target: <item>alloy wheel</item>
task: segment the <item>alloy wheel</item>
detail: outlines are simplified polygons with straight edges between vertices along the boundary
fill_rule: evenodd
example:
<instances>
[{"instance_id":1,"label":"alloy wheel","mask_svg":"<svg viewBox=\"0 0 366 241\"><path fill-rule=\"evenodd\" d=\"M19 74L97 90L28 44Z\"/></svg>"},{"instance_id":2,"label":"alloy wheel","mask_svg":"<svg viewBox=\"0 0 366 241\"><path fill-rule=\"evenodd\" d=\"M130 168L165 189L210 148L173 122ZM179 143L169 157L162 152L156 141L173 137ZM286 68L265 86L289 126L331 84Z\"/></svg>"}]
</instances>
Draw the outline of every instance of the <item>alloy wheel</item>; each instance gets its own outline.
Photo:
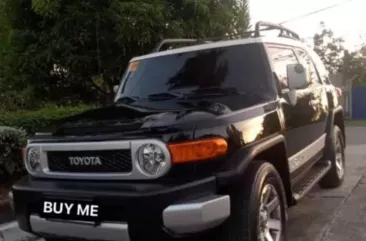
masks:
<instances>
[{"instance_id":1,"label":"alloy wheel","mask_svg":"<svg viewBox=\"0 0 366 241\"><path fill-rule=\"evenodd\" d=\"M282 234L282 220L280 198L277 191L274 186L270 184L266 184L262 190L261 197L261 201L259 211L258 236L258 241L280 241Z\"/></svg>"},{"instance_id":2,"label":"alloy wheel","mask_svg":"<svg viewBox=\"0 0 366 241\"><path fill-rule=\"evenodd\" d=\"M343 155L342 144L339 138L337 138L335 148L335 161L337 174L340 179L342 179L344 175L344 159Z\"/></svg>"}]
</instances>

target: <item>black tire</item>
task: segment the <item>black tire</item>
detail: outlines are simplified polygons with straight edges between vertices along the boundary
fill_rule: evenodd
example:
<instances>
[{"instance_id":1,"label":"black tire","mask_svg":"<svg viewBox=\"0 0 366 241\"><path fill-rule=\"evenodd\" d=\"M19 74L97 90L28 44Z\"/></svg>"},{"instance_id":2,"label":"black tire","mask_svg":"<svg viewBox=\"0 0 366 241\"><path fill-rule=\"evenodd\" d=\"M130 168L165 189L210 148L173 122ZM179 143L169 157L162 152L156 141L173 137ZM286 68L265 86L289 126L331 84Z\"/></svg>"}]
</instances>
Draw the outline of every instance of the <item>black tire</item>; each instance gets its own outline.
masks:
<instances>
[{"instance_id":1,"label":"black tire","mask_svg":"<svg viewBox=\"0 0 366 241\"><path fill-rule=\"evenodd\" d=\"M286 241L286 201L284 188L280 176L274 167L269 163L257 161L250 164L241 182L236 184L230 188L229 192L231 200L231 215L225 223L214 232L214 237L210 240L225 241L261 241L259 235L263 229L264 224L262 221L262 227L259 222L263 220L263 211L260 216L261 201L264 200L264 194L262 197L262 193L266 190L276 191L276 193L269 194L268 202L272 203L274 197L277 195L279 209L276 208L274 212L268 215L275 214L281 219L276 221L277 226L280 225L281 229L280 241Z\"/></svg>"},{"instance_id":2,"label":"black tire","mask_svg":"<svg viewBox=\"0 0 366 241\"><path fill-rule=\"evenodd\" d=\"M334 125L333 130L333 136L332 141L331 152L329 156L330 158L331 164L331 168L327 174L320 180L319 184L321 188L325 188L325 189L338 187L343 183L345 174L345 156L343 136L341 131L339 127ZM340 171L339 166L340 165L341 170L343 171Z\"/></svg>"}]
</instances>

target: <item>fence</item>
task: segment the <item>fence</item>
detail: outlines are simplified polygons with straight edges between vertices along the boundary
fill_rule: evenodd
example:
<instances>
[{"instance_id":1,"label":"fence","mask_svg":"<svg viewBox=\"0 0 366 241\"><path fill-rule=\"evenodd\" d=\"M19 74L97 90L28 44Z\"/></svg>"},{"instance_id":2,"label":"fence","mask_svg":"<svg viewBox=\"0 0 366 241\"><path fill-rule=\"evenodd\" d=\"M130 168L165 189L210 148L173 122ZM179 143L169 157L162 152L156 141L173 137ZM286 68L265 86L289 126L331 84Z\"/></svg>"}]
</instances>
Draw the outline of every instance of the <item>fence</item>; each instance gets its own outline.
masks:
<instances>
[{"instance_id":1,"label":"fence","mask_svg":"<svg viewBox=\"0 0 366 241\"><path fill-rule=\"evenodd\" d=\"M352 89L352 119L366 119L366 87L355 87L353 88Z\"/></svg>"}]
</instances>

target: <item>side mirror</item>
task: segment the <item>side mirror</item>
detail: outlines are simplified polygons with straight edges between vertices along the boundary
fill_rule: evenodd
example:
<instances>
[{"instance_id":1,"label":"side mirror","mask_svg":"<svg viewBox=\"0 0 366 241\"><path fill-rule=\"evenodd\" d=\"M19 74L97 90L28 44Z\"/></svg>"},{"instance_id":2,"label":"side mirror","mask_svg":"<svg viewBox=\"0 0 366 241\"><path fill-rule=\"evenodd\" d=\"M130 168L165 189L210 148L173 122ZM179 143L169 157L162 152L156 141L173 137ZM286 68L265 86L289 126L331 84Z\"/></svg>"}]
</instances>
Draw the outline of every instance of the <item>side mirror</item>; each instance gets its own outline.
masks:
<instances>
[{"instance_id":1,"label":"side mirror","mask_svg":"<svg viewBox=\"0 0 366 241\"><path fill-rule=\"evenodd\" d=\"M113 92L116 93L117 93L119 86L120 85L114 85L113 88Z\"/></svg>"},{"instance_id":2,"label":"side mirror","mask_svg":"<svg viewBox=\"0 0 366 241\"><path fill-rule=\"evenodd\" d=\"M287 71L288 85L290 90L302 89L307 87L308 85L308 72L306 68L301 64L290 64L288 65L287 66Z\"/></svg>"},{"instance_id":3,"label":"side mirror","mask_svg":"<svg viewBox=\"0 0 366 241\"><path fill-rule=\"evenodd\" d=\"M297 95L296 90L284 89L283 88L282 93L283 97L285 98L287 102L291 104L291 106L296 106L297 102Z\"/></svg>"},{"instance_id":4,"label":"side mirror","mask_svg":"<svg viewBox=\"0 0 366 241\"><path fill-rule=\"evenodd\" d=\"M306 88L308 85L308 74L306 68L301 64L291 64L287 65L287 73L288 85L289 89L284 89L282 93L286 98L289 103L294 107L297 103L297 95L296 90Z\"/></svg>"}]
</instances>

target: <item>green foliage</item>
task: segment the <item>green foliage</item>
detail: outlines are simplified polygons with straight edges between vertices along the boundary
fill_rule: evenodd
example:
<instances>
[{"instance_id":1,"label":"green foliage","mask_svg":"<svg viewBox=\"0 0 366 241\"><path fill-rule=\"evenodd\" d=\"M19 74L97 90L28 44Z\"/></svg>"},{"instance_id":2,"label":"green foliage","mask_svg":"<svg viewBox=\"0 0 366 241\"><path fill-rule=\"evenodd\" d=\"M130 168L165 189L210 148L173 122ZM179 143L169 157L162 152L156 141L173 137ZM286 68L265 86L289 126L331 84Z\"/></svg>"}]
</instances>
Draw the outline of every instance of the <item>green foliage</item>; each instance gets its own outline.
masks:
<instances>
[{"instance_id":1,"label":"green foliage","mask_svg":"<svg viewBox=\"0 0 366 241\"><path fill-rule=\"evenodd\" d=\"M332 30L326 28L325 24L322 21L321 26L321 32L314 35L313 39L314 43L314 51L319 55L326 67L330 74L337 73L341 67L342 63L342 58L344 49L344 39L335 37Z\"/></svg>"},{"instance_id":2,"label":"green foliage","mask_svg":"<svg viewBox=\"0 0 366 241\"><path fill-rule=\"evenodd\" d=\"M43 104L37 100L33 95L33 92L31 88L28 88L20 91L9 90L0 93L0 111L15 111L20 109L23 110L30 109L35 107L39 107Z\"/></svg>"},{"instance_id":3,"label":"green foliage","mask_svg":"<svg viewBox=\"0 0 366 241\"><path fill-rule=\"evenodd\" d=\"M16 173L20 173L24 171L24 166L22 160L21 154L21 150L26 144L26 139L27 135L25 131L21 129L13 128L4 126L0 126L0 174L2 177L12 175Z\"/></svg>"},{"instance_id":4,"label":"green foliage","mask_svg":"<svg viewBox=\"0 0 366 241\"><path fill-rule=\"evenodd\" d=\"M0 92L11 91L19 91L31 87L34 99L56 103L76 103L80 100L84 103L107 103L113 99L113 85L118 83L129 60L134 56L150 52L157 42L164 38L185 37L206 37L226 35L248 30L249 20L247 0L135 0L131 1L123 0L84 0L80 1L68 0L0 0L0 23L7 23L0 32L1 37L0 48Z\"/></svg>"},{"instance_id":5,"label":"green foliage","mask_svg":"<svg viewBox=\"0 0 366 241\"><path fill-rule=\"evenodd\" d=\"M82 105L83 106L69 107L64 107L48 106L44 108L35 111L29 110L31 111L23 111L25 110L20 111L8 112L3 113L0 117L0 125L23 128L27 133L33 133L40 129L45 127L51 124L52 122L65 117L80 113L86 110L94 108L90 106L86 106Z\"/></svg>"},{"instance_id":6,"label":"green foliage","mask_svg":"<svg viewBox=\"0 0 366 241\"><path fill-rule=\"evenodd\" d=\"M341 70L344 74L346 79L349 81L353 81L353 86L366 86L366 48L364 47L352 52L346 50L343 59L343 64Z\"/></svg>"},{"instance_id":7,"label":"green foliage","mask_svg":"<svg viewBox=\"0 0 366 241\"><path fill-rule=\"evenodd\" d=\"M57 12L59 9L61 5L61 1L59 0L33 0L32 3L32 7L33 9L36 13L44 15L44 16L51 15Z\"/></svg>"},{"instance_id":8,"label":"green foliage","mask_svg":"<svg viewBox=\"0 0 366 241\"><path fill-rule=\"evenodd\" d=\"M319 55L325 64L327 68L330 73L334 73L341 72L344 77L344 81L343 85L347 85L348 82L352 82L354 86L366 86L366 45L355 51L350 51L344 48L344 39L335 37L332 30L326 28L323 22L321 24L321 33L314 34L314 48L315 52Z\"/></svg>"}]
</instances>

